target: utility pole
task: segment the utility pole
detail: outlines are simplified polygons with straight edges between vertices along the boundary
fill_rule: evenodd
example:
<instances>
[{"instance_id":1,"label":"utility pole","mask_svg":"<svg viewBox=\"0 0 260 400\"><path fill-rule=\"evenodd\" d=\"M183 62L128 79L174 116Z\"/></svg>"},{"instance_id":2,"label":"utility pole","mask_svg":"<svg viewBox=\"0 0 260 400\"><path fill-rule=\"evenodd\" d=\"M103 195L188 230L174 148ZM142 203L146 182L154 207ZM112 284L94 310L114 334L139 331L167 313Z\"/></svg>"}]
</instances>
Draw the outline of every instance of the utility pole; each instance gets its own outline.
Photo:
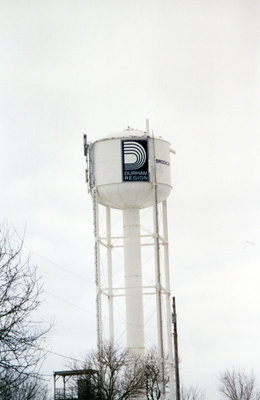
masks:
<instances>
[{"instance_id":1,"label":"utility pole","mask_svg":"<svg viewBox=\"0 0 260 400\"><path fill-rule=\"evenodd\" d=\"M176 306L175 297L172 298L173 302L172 305L173 309L172 318L173 329L174 349L175 369L175 376L176 394L176 400L181 400L180 387L179 367L178 347L178 338L177 327L177 323Z\"/></svg>"}]
</instances>

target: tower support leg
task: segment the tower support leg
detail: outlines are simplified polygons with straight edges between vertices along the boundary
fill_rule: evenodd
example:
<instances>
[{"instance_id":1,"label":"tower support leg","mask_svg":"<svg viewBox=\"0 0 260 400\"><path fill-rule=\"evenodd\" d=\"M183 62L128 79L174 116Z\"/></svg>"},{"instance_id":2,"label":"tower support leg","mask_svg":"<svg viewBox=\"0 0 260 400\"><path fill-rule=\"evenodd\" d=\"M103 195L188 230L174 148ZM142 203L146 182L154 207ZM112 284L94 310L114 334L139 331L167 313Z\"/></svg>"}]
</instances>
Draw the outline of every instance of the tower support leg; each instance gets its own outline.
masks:
<instances>
[{"instance_id":1,"label":"tower support leg","mask_svg":"<svg viewBox=\"0 0 260 400\"><path fill-rule=\"evenodd\" d=\"M95 255L95 272L96 294L96 307L97 329L97 340L98 350L100 351L103 345L102 319L102 313L101 290L101 284L100 261L100 252L99 229L99 207L98 205L96 191L94 191L93 196L93 201L94 223L94 227L95 245L94 249Z\"/></svg>"},{"instance_id":2,"label":"tower support leg","mask_svg":"<svg viewBox=\"0 0 260 400\"><path fill-rule=\"evenodd\" d=\"M170 398L174 400L174 366L173 357L172 334L171 308L170 300L171 302L170 293L170 283L169 260L169 256L168 235L167 212L167 202L166 200L162 202L163 220L163 228L164 250L164 258L165 278L166 300L166 321L167 331L168 347L169 369L169 374Z\"/></svg>"},{"instance_id":3,"label":"tower support leg","mask_svg":"<svg viewBox=\"0 0 260 400\"><path fill-rule=\"evenodd\" d=\"M111 212L110 207L106 207L106 224L107 246L107 263L108 285L108 300L109 322L109 335L111 343L115 342L114 341L114 320L113 299L113 289L112 268L112 252L111 231Z\"/></svg>"}]
</instances>

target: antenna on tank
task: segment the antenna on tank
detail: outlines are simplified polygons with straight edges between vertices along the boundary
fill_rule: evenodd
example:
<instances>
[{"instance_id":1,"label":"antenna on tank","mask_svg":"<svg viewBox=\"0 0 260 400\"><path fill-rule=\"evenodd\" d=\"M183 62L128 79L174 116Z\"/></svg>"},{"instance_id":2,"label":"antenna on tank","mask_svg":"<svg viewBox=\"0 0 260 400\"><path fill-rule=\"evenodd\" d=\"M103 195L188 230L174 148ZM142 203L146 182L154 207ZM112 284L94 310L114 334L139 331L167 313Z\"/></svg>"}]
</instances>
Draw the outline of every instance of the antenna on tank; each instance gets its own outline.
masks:
<instances>
[{"instance_id":1,"label":"antenna on tank","mask_svg":"<svg viewBox=\"0 0 260 400\"><path fill-rule=\"evenodd\" d=\"M83 137L84 154L86 157L88 152L87 135L85 134L84 134Z\"/></svg>"},{"instance_id":2,"label":"antenna on tank","mask_svg":"<svg viewBox=\"0 0 260 400\"><path fill-rule=\"evenodd\" d=\"M83 136L83 143L84 155L86 158L86 162L87 166L85 170L85 180L88 185L88 193L89 191L89 162L88 153L89 147L87 141L87 136L85 133Z\"/></svg>"},{"instance_id":3,"label":"antenna on tank","mask_svg":"<svg viewBox=\"0 0 260 400\"><path fill-rule=\"evenodd\" d=\"M147 119L145 120L146 124L146 131L148 137L149 135L149 119Z\"/></svg>"}]
</instances>

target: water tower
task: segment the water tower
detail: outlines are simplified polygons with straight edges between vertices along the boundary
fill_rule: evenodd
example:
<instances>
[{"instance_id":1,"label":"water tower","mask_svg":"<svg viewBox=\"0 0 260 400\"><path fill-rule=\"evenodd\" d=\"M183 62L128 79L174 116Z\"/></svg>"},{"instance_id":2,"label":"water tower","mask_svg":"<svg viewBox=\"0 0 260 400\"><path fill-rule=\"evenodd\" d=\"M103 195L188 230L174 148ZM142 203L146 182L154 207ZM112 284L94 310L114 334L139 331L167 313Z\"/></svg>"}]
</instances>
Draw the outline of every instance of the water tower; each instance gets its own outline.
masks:
<instances>
[{"instance_id":1,"label":"water tower","mask_svg":"<svg viewBox=\"0 0 260 400\"><path fill-rule=\"evenodd\" d=\"M163 374L167 363L170 374L170 398L174 399L174 371L172 341L171 306L168 243L167 212L167 199L171 191L170 154L170 143L150 133L148 121L146 121L146 131L129 128L121 132L110 135L91 143L84 137L84 146L87 163L86 177L93 202L95 245L95 265L97 326L98 346L102 346L105 335L110 341L117 341L117 333L115 328L117 319L114 308L116 299L123 299L125 316L126 345L133 353L144 354L147 347L145 331L144 300L145 296L153 296L156 332L156 343ZM121 263L123 271L123 283L117 286L115 276L120 268L120 262L115 264L113 253L118 248L122 249L123 254ZM113 232L113 218L112 213L115 209L121 216L121 233ZM144 270L148 267L143 265L144 251L150 252L148 270L152 275L148 285L144 278ZM105 249L105 257L106 279L102 277L101 249ZM145 217L139 215L144 210L150 210L151 213L147 223L150 227L145 226ZM108 314L108 333L104 332L104 306ZM101 222L100 214L101 206L105 212ZM101 223L106 227L101 234Z\"/></svg>"}]
</instances>

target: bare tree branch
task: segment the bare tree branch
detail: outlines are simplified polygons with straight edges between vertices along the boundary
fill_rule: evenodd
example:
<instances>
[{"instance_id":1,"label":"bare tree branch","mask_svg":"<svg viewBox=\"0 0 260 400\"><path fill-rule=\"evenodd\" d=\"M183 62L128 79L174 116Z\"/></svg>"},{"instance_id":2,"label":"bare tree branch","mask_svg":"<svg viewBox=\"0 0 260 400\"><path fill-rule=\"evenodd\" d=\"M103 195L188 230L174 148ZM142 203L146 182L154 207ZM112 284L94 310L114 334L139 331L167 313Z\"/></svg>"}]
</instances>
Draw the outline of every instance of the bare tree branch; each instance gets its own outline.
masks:
<instances>
[{"instance_id":1,"label":"bare tree branch","mask_svg":"<svg viewBox=\"0 0 260 400\"><path fill-rule=\"evenodd\" d=\"M119 400L136 399L140 397L149 400L158 400L162 397L161 388L162 379L161 376L160 365L155 350L151 350L148 355L143 358L130 352L125 349L121 349L116 347L111 344L107 344L99 351L93 351L88 355L85 363L81 365L77 364L72 368L76 370L80 369L83 370L96 371L96 373L85 374L85 394L81 393L81 399L112 400ZM74 382L74 389L78 384L78 382Z\"/></svg>"},{"instance_id":2,"label":"bare tree branch","mask_svg":"<svg viewBox=\"0 0 260 400\"><path fill-rule=\"evenodd\" d=\"M38 329L31 318L31 314L40 304L39 297L41 293L41 289L36 274L36 268L30 264L30 259L23 260L22 253L23 242L19 240L19 244L15 248L11 242L11 234L10 230L1 228L0 233L0 394L3 398L3 394L7 390L7 386L12 387L20 385L27 380L31 374L37 375L36 367L44 355L43 351L41 350L43 337L49 329L49 327L45 330Z\"/></svg>"},{"instance_id":3,"label":"bare tree branch","mask_svg":"<svg viewBox=\"0 0 260 400\"><path fill-rule=\"evenodd\" d=\"M231 400L260 400L260 393L256 389L255 379L254 374L248 375L242 370L237 370L233 369L232 371L227 370L220 375L220 383L219 390L222 394L224 398Z\"/></svg>"},{"instance_id":4,"label":"bare tree branch","mask_svg":"<svg viewBox=\"0 0 260 400\"><path fill-rule=\"evenodd\" d=\"M190 386L192 387L185 388L187 387L182 387L181 390L181 400L204 400L205 397L203 392L199 389L196 387Z\"/></svg>"}]
</instances>

